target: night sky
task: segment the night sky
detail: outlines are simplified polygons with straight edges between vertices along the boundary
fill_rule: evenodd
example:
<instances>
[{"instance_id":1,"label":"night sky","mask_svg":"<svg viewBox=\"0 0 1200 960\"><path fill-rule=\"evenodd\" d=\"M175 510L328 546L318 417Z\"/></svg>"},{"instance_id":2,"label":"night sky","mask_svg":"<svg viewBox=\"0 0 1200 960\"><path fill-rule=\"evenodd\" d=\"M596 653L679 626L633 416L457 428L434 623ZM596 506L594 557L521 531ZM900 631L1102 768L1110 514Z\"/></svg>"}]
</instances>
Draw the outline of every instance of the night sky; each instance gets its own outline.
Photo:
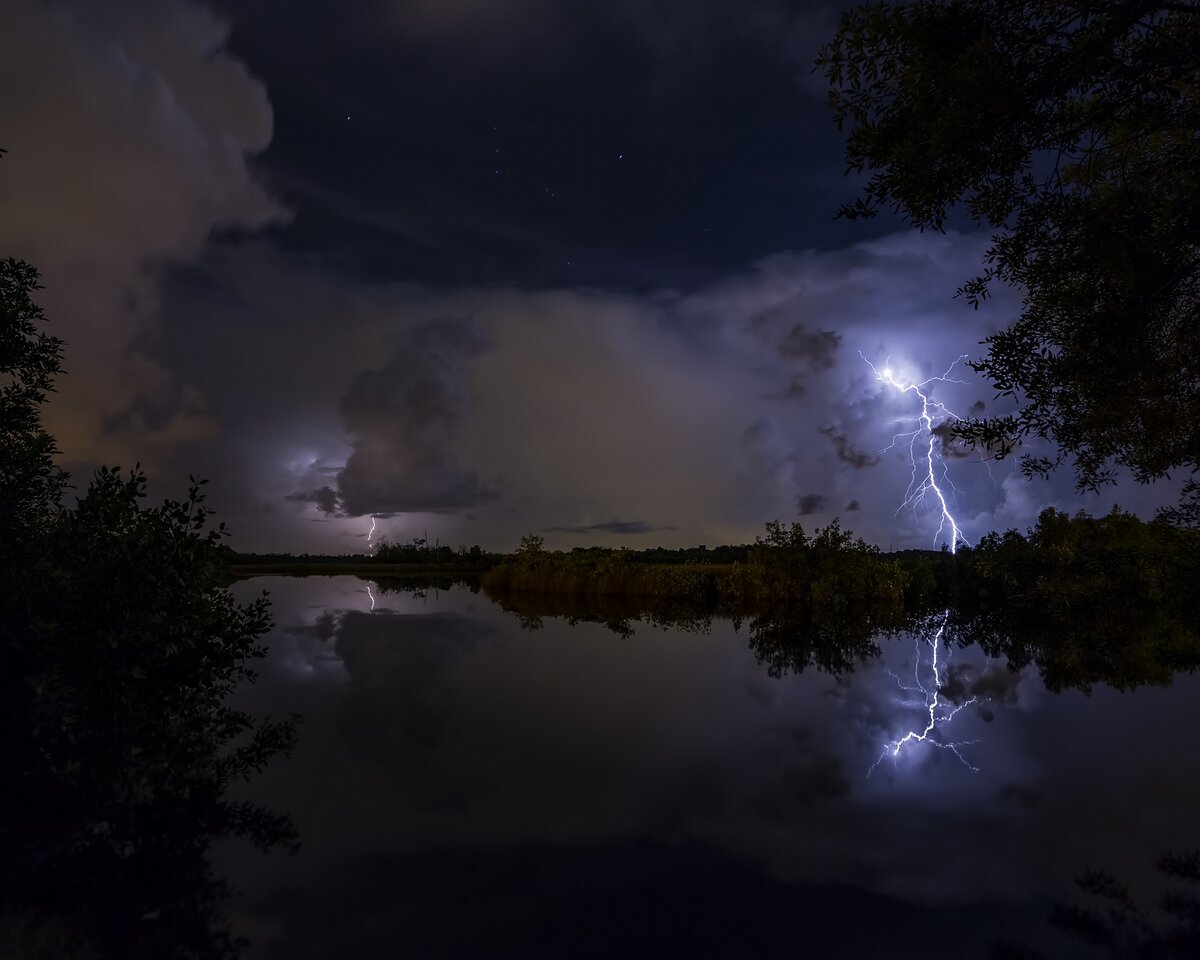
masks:
<instances>
[{"instance_id":1,"label":"night sky","mask_svg":"<svg viewBox=\"0 0 1200 960\"><path fill-rule=\"evenodd\" d=\"M952 293L979 265L986 233L917 234L887 215L871 222L834 221L837 205L855 194L812 58L836 26L837 4L760 0L364 0L360 2L8 2L0 42L0 210L0 254L29 260L42 271L51 331L67 339L66 372L45 416L80 487L96 464L143 464L158 494L180 496L189 473L211 477L210 498L244 550L363 551L372 515L386 536L511 549L523 533L542 532L550 546L748 542L770 518L821 526L834 518L882 547L933 546L936 515L900 511L910 471L900 450L884 452L913 403L876 380L861 354L916 381L941 372L1014 315L1020 294L1003 292L978 313ZM955 512L967 538L1032 522L1045 505L1105 512L1115 500L1146 515L1170 493L1126 484L1097 497L1075 494L1069 474L1035 483L951 449ZM938 388L937 397L962 416L1007 409L968 369Z\"/></svg>"}]
</instances>

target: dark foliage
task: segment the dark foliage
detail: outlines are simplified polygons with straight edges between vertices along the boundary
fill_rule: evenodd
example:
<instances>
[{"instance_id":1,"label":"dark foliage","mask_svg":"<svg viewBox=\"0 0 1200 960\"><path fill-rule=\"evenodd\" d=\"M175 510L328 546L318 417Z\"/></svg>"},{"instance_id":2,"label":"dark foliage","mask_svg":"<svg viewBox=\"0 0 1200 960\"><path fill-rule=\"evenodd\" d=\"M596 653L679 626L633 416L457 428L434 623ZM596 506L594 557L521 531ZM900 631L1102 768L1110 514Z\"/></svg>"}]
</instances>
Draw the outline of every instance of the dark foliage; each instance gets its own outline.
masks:
<instances>
[{"instance_id":1,"label":"dark foliage","mask_svg":"<svg viewBox=\"0 0 1200 960\"><path fill-rule=\"evenodd\" d=\"M46 532L67 482L66 474L53 463L52 457L57 451L53 438L42 428L38 412L61 368L62 341L38 329L44 315L31 296L39 288L37 271L27 264L11 259L0 262L0 562L6 570L18 570L27 559L33 543Z\"/></svg>"},{"instance_id":2,"label":"dark foliage","mask_svg":"<svg viewBox=\"0 0 1200 960\"><path fill-rule=\"evenodd\" d=\"M982 273L959 291L976 304L996 281L1023 291L1023 311L1008 329L987 339L988 355L973 366L1022 405L1016 415L965 423L958 433L1003 455L1030 436L1046 438L1059 448L1056 458L1025 458L1026 472L1043 472L1069 458L1081 489L1110 481L1114 465L1126 467L1140 480L1158 479L1173 469L1200 470L1200 146L1200 8L1196 4L1113 0L922 0L874 3L845 12L838 33L820 55L839 129L846 129L848 169L871 172L863 196L842 208L846 217L869 216L889 206L920 228L942 229L954 207L994 234Z\"/></svg>"},{"instance_id":3,"label":"dark foliage","mask_svg":"<svg viewBox=\"0 0 1200 960\"><path fill-rule=\"evenodd\" d=\"M211 872L207 852L213 839L244 836L263 848L295 842L288 819L227 796L226 788L260 770L270 757L292 746L293 721L257 721L227 705L235 685L253 679L250 662L264 653L258 641L269 625L266 598L240 608L222 587L222 527L212 528L197 481L184 500L144 507L145 476L101 469L73 510L58 503L66 478L52 463L53 443L40 425L39 408L58 368L60 342L35 332L39 313L29 300L37 275L23 263L0 263L0 365L11 379L0 395L0 474L5 507L0 518L0 727L4 732L4 760L0 770L0 948L15 957L231 957L239 945L224 929L218 911L229 888Z\"/></svg>"},{"instance_id":4,"label":"dark foliage","mask_svg":"<svg viewBox=\"0 0 1200 960\"><path fill-rule=\"evenodd\" d=\"M478 546L453 548L439 544L431 546L425 538L414 538L409 544L393 543L383 539L376 547L372 558L373 562L392 564L407 564L438 567L457 567L478 571L486 570L500 560L498 556L483 550Z\"/></svg>"},{"instance_id":5,"label":"dark foliage","mask_svg":"<svg viewBox=\"0 0 1200 960\"><path fill-rule=\"evenodd\" d=\"M743 559L729 564L706 562L695 554L724 554L714 550L677 551L692 562L656 563L663 551L638 552L595 548L562 552L545 550L541 536L526 536L517 551L484 576L482 583L489 595L534 627L544 615L599 622L626 636L637 621L692 630L707 630L713 616L728 616L748 625L751 646L772 675L802 671L811 665L835 674L845 672L879 651L875 641L878 632L897 630L904 624L904 578L900 565L833 523L809 536L800 525L771 522L752 546L731 548L729 554Z\"/></svg>"},{"instance_id":6,"label":"dark foliage","mask_svg":"<svg viewBox=\"0 0 1200 960\"><path fill-rule=\"evenodd\" d=\"M788 527L776 522L768 522L766 536L758 539L736 584L747 604L751 647L772 676L801 671L810 665L837 675L853 670L859 663L878 654L877 636L904 627L903 579L899 565L834 523L809 536L797 522Z\"/></svg>"},{"instance_id":7,"label":"dark foliage","mask_svg":"<svg viewBox=\"0 0 1200 960\"><path fill-rule=\"evenodd\" d=\"M991 654L1005 657L1015 666L1036 662L1049 689L1086 688L1099 681L1118 689L1169 683L1174 673L1200 667L1200 625L1193 592L1200 579L1200 533L1157 522L1147 523L1119 510L1101 518L1045 510L1029 533L988 534L974 549L960 552L954 580L946 592L952 612L953 631L964 642L978 642Z\"/></svg>"}]
</instances>

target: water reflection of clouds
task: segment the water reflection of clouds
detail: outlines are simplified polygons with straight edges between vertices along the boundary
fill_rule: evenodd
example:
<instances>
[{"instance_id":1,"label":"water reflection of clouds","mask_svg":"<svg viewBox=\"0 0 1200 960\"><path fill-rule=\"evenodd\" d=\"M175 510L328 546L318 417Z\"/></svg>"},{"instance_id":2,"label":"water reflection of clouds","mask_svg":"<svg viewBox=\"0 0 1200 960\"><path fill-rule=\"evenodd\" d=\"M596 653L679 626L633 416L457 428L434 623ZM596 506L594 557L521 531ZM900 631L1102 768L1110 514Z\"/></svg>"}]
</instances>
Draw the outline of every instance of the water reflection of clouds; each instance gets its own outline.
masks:
<instances>
[{"instance_id":1,"label":"water reflection of clouds","mask_svg":"<svg viewBox=\"0 0 1200 960\"><path fill-rule=\"evenodd\" d=\"M326 577L296 578L274 577L250 581L238 586L244 599L257 592L259 583L267 582L275 628L267 639L271 654L259 671L270 684L273 675L282 682L304 680L341 682L349 679L337 641L346 634L345 622L364 615L406 615L434 612L446 606L441 592L382 593L364 580L352 577Z\"/></svg>"},{"instance_id":2,"label":"water reflection of clouds","mask_svg":"<svg viewBox=\"0 0 1200 960\"><path fill-rule=\"evenodd\" d=\"M562 841L653 831L685 836L751 833L760 821L772 832L818 807L875 793L862 781L883 740L912 715L897 700L893 672L911 670L911 648L905 643L887 644L884 658L841 682L815 672L777 682L766 678L725 624L709 636L664 634L647 628L623 641L595 624L569 628L554 620L538 634L515 632L511 620L486 621L405 596L387 595L409 613L324 612L308 625L284 630L297 646L278 655L286 662L337 663L345 683L334 708L338 763L364 765L340 778L389 792L393 838L407 845L417 838ZM945 780L940 795L961 794L963 788L933 750L909 757L884 779L888 790L922 791L930 779ZM973 688L1016 687L995 664L978 665L959 658L946 693L957 697ZM962 720L973 738L984 720L975 712Z\"/></svg>"},{"instance_id":3,"label":"water reflection of clouds","mask_svg":"<svg viewBox=\"0 0 1200 960\"><path fill-rule=\"evenodd\" d=\"M1089 863L1127 868L1170 844L1200 802L1195 776L1166 777L1178 761L1162 730L1195 729L1196 709L1177 693L1139 690L1137 710L1113 693L1046 695L1033 669L1013 671L973 650L957 651L944 675L943 694L955 703L980 698L956 718L956 738L974 740L976 775L939 749L920 750L865 777L883 742L913 718L889 672L911 674L915 647L905 640L883 642L883 658L840 680L814 671L771 681L730 626L719 622L708 636L642 628L626 639L595 625L548 620L544 629L530 633L482 599L461 593L419 599L386 595L391 612L371 614L342 606L318 612L300 589L282 604L267 671L285 688L301 686L275 664L302 650L313 663L335 655L344 673L337 683L310 689L298 761L266 778L267 802L294 811L307 851L290 869L292 882L365 858L454 849L493 850L537 843L583 849L615 843L698 843L790 883L845 885L911 903L1020 902L1069 894L1071 877ZM1136 834L1117 831L1142 806Z\"/></svg>"}]
</instances>

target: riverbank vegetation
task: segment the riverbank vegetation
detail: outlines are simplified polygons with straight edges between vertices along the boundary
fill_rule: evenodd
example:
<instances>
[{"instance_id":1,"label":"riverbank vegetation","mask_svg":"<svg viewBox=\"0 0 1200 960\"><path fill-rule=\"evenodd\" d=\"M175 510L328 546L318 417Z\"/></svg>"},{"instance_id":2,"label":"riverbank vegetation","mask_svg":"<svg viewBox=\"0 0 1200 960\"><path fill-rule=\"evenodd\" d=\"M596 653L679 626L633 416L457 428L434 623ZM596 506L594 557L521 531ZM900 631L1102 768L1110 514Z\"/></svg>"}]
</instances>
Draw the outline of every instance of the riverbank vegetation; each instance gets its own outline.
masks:
<instances>
[{"instance_id":1,"label":"riverbank vegetation","mask_svg":"<svg viewBox=\"0 0 1200 960\"><path fill-rule=\"evenodd\" d=\"M714 616L748 626L751 646L770 673L777 675L816 666L837 674L878 653L878 637L914 628L944 614L947 640L964 645L975 642L1017 668L1036 661L1049 688L1089 688L1097 682L1123 689L1148 683L1167 684L1175 673L1200 667L1200 618L1194 604L1195 585L1200 582L1200 531L1156 520L1148 522L1117 509L1100 518L1051 510L1045 510L1031 530L988 534L974 548L884 554L834 524L809 534L798 524L768 523L765 532L732 563L649 564L641 553L625 550L547 551L541 538L532 535L482 577L482 587L496 602L535 628L545 616L595 621L627 636L638 622L693 630L708 629Z\"/></svg>"},{"instance_id":2,"label":"riverbank vegetation","mask_svg":"<svg viewBox=\"0 0 1200 960\"><path fill-rule=\"evenodd\" d=\"M264 849L295 844L296 833L285 816L230 797L226 788L259 772L273 755L289 751L297 734L294 719L257 719L228 705L235 686L254 679L251 663L265 653L260 641L270 623L265 597L240 607L224 588L223 526L212 526L198 480L183 499L147 507L143 473L101 469L73 506L64 505L68 476L54 464L55 442L40 423L40 409L60 370L62 342L39 329L42 314L32 299L39 278L31 266L0 260L0 661L0 720L5 746L0 778L0 955L13 958L84 957L229 958L241 948L221 916L230 888L210 867L209 846L219 839L241 837Z\"/></svg>"},{"instance_id":3,"label":"riverbank vegetation","mask_svg":"<svg viewBox=\"0 0 1200 960\"><path fill-rule=\"evenodd\" d=\"M368 569L371 575L381 577L482 574L502 561L503 555L486 551L477 545L454 548L437 544L430 546L425 538L414 538L410 543L393 543L383 538L369 554L340 554L238 553L228 549L224 555L224 563L229 574L235 578L272 575L296 576L317 575L359 575Z\"/></svg>"}]
</instances>

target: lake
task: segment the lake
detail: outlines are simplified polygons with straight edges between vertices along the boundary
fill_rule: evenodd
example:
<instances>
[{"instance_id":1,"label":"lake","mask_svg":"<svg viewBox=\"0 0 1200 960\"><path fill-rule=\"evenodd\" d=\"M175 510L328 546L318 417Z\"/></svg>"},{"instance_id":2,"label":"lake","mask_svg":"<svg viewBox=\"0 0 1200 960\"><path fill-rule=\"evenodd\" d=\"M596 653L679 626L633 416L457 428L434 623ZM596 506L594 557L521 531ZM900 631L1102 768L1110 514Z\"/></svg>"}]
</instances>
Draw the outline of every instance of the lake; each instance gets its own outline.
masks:
<instances>
[{"instance_id":1,"label":"lake","mask_svg":"<svg viewBox=\"0 0 1200 960\"><path fill-rule=\"evenodd\" d=\"M772 678L733 622L716 620L706 632L639 625L626 637L595 623L520 619L468 589L391 593L352 577L254 578L232 588L243 602L268 589L276 618L258 684L239 693L239 705L257 713L301 713L300 746L290 760L277 759L243 795L293 816L304 846L294 857L222 845L216 864L245 893L232 914L256 958L731 956L987 957L991 943L1006 936L1058 956L1092 956L1045 923L1052 902L1077 900L1073 879L1089 867L1107 868L1148 901L1163 889L1155 858L1197 845L1196 812L1200 805L1200 677L1179 674L1168 688L1048 692L1033 665L1016 672L972 647L950 650L938 642L936 617L925 633L878 639L881 654L840 677L812 669Z\"/></svg>"}]
</instances>

